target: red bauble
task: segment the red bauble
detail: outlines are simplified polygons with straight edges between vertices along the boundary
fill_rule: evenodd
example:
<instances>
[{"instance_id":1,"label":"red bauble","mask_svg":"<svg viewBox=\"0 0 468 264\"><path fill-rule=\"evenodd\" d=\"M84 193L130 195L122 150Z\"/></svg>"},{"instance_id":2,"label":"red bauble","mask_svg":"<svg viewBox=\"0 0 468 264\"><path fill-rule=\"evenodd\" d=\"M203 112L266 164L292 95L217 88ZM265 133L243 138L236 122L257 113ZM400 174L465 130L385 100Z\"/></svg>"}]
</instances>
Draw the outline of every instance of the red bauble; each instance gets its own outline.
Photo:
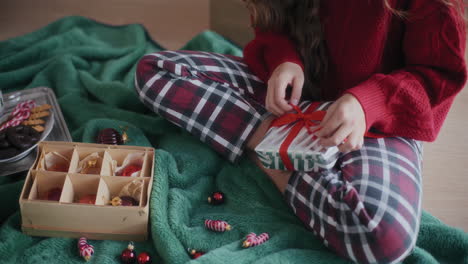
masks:
<instances>
[{"instance_id":1,"label":"red bauble","mask_svg":"<svg viewBox=\"0 0 468 264\"><path fill-rule=\"evenodd\" d=\"M89 194L91 195L87 195L80 197L78 203L85 204L95 204L96 199L96 195L94 194Z\"/></svg>"},{"instance_id":2,"label":"red bauble","mask_svg":"<svg viewBox=\"0 0 468 264\"><path fill-rule=\"evenodd\" d=\"M136 254L134 250L126 249L122 251L121 255L121 259L122 263L127 264L131 264L135 263L136 259Z\"/></svg>"},{"instance_id":3,"label":"red bauble","mask_svg":"<svg viewBox=\"0 0 468 264\"><path fill-rule=\"evenodd\" d=\"M112 128L108 128L101 130L98 134L96 140L97 143L101 144L120 145L124 144L124 142L122 138L122 135L116 130Z\"/></svg>"},{"instance_id":4,"label":"red bauble","mask_svg":"<svg viewBox=\"0 0 468 264\"><path fill-rule=\"evenodd\" d=\"M53 188L46 192L45 197L47 200L54 201L59 201L61 196L62 188L56 187L57 188Z\"/></svg>"},{"instance_id":5,"label":"red bauble","mask_svg":"<svg viewBox=\"0 0 468 264\"><path fill-rule=\"evenodd\" d=\"M139 254L137 258L138 264L151 264L152 262L151 256L147 252L143 252Z\"/></svg>"},{"instance_id":6,"label":"red bauble","mask_svg":"<svg viewBox=\"0 0 468 264\"><path fill-rule=\"evenodd\" d=\"M129 177L130 176L134 173L140 171L141 171L142 167L143 166L131 164L129 165L127 165L123 170L122 169L121 176L125 176Z\"/></svg>"},{"instance_id":7,"label":"red bauble","mask_svg":"<svg viewBox=\"0 0 468 264\"><path fill-rule=\"evenodd\" d=\"M219 192L215 192L209 197L208 198L208 202L214 205L219 205L224 203L225 201L225 197L224 193L217 191Z\"/></svg>"}]
</instances>

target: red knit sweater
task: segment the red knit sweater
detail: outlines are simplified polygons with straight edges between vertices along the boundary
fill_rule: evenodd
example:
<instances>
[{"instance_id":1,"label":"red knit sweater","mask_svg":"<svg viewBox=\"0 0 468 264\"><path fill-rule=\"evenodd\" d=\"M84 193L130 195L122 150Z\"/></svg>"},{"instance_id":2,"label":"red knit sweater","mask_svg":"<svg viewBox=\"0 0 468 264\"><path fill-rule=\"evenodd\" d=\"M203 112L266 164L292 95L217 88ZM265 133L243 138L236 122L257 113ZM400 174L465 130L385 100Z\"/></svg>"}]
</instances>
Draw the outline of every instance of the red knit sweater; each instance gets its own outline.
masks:
<instances>
[{"instance_id":1,"label":"red knit sweater","mask_svg":"<svg viewBox=\"0 0 468 264\"><path fill-rule=\"evenodd\" d=\"M465 31L464 22L456 10L434 0L393 0L389 1L392 6L400 10L406 10L410 13L408 19L402 19L394 15L383 7L383 0L355 0L351 1L335 0L322 1L321 17L327 48L329 63L328 72L320 86L323 100L335 100L344 93L350 93L358 99L365 113L367 130L371 127L387 135L408 137L419 140L434 141L438 134L456 94L463 88L467 77L464 57L465 43ZM292 42L284 35L270 32L256 32L256 37L244 49L245 61L254 73L265 82L279 64L290 61L303 65Z\"/></svg>"}]
</instances>

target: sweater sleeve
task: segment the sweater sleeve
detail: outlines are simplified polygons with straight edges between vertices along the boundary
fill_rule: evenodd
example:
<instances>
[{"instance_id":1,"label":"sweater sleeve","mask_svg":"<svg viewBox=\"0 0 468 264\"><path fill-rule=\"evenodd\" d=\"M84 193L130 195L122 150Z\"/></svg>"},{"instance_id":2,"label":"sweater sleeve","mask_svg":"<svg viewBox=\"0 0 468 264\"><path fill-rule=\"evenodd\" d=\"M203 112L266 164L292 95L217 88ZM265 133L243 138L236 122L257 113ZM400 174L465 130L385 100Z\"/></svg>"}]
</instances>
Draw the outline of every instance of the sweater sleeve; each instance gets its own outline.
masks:
<instances>
[{"instance_id":1,"label":"sweater sleeve","mask_svg":"<svg viewBox=\"0 0 468 264\"><path fill-rule=\"evenodd\" d=\"M424 14L407 19L403 47L406 64L403 68L387 74L375 74L362 83L346 91L356 97L362 106L366 116L366 129L372 127L388 135L401 136L426 141L434 141L438 134L456 95L464 86L467 76L464 56L465 46L465 29L463 20L454 8L436 5L431 1L418 1L422 2L431 2L431 5L415 7L409 10L410 16L425 10Z\"/></svg>"},{"instance_id":2,"label":"sweater sleeve","mask_svg":"<svg viewBox=\"0 0 468 264\"><path fill-rule=\"evenodd\" d=\"M302 61L293 43L286 35L273 32L263 32L256 29L255 32L255 38L244 47L244 60L252 72L264 82L268 81L273 71L281 64L285 62L291 62L300 65L303 70L304 68Z\"/></svg>"}]
</instances>

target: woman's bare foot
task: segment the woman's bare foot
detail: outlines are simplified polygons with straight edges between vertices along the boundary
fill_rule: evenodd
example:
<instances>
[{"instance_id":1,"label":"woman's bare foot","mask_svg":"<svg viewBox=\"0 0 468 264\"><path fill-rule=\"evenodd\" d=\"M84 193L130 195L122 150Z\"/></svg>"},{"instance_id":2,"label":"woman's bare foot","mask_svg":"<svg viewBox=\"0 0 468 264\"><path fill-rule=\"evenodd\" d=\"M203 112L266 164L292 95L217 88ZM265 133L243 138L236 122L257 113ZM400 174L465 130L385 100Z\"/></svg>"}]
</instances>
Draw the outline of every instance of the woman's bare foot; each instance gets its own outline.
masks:
<instances>
[{"instance_id":1,"label":"woman's bare foot","mask_svg":"<svg viewBox=\"0 0 468 264\"><path fill-rule=\"evenodd\" d=\"M286 189L289 180L292 175L292 171L277 170L265 168L260 161L256 154L257 153L251 152L253 151L248 151L249 158L254 161L254 162L260 169L266 173L276 186L282 194L283 193L284 193Z\"/></svg>"},{"instance_id":2,"label":"woman's bare foot","mask_svg":"<svg viewBox=\"0 0 468 264\"><path fill-rule=\"evenodd\" d=\"M270 169L265 168L261 163L255 152L253 151L257 145L261 142L269 128L270 124L273 120L275 116L270 116L261 123L260 125L251 137L249 141L247 142L247 146L249 158L253 160L257 166L265 172L270 178L281 192L284 193L285 190L290 177L291 177L292 173L291 171L287 171Z\"/></svg>"},{"instance_id":3,"label":"woman's bare foot","mask_svg":"<svg viewBox=\"0 0 468 264\"><path fill-rule=\"evenodd\" d=\"M246 145L247 149L252 150L254 150L257 145L261 142L269 128L271 123L274 120L275 116L271 115L264 120L263 120L257 129L253 134L248 141Z\"/></svg>"}]
</instances>

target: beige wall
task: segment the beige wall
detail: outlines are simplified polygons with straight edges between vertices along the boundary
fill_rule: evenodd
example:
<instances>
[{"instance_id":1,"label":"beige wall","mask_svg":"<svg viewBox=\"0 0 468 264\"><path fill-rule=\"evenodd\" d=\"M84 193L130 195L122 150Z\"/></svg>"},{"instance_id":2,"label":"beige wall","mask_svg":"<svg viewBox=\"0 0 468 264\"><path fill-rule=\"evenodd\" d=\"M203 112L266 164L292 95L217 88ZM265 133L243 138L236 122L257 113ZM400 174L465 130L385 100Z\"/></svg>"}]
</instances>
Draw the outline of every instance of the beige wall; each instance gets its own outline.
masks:
<instances>
[{"instance_id":1,"label":"beige wall","mask_svg":"<svg viewBox=\"0 0 468 264\"><path fill-rule=\"evenodd\" d=\"M219 33L237 43L241 45L244 45L253 38L253 32L250 26L250 20L248 12L241 0L212 0L210 3L210 23L211 29Z\"/></svg>"},{"instance_id":2,"label":"beige wall","mask_svg":"<svg viewBox=\"0 0 468 264\"><path fill-rule=\"evenodd\" d=\"M55 20L68 15L80 15L90 17L104 23L119 25L133 23L143 23L155 40L163 46L172 49L179 48L199 32L209 28L209 0L0 0L0 40L22 35L38 29Z\"/></svg>"}]
</instances>

